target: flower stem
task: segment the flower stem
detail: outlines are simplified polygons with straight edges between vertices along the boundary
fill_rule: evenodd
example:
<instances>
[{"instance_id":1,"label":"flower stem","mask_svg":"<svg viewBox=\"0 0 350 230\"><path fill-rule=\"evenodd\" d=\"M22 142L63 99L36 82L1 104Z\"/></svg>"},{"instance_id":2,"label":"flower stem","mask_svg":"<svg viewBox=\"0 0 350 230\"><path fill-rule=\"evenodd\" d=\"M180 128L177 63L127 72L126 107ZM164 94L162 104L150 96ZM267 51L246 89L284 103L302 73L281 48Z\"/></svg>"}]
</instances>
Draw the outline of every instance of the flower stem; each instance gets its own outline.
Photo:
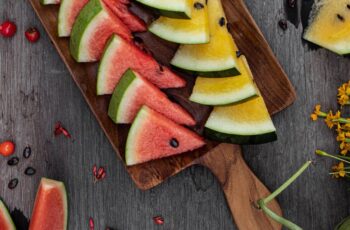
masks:
<instances>
[{"instance_id":1,"label":"flower stem","mask_svg":"<svg viewBox=\"0 0 350 230\"><path fill-rule=\"evenodd\" d=\"M345 124L350 124L350 120L343 118L337 118L339 119L334 119L331 121L336 122L337 122Z\"/></svg>"},{"instance_id":2,"label":"flower stem","mask_svg":"<svg viewBox=\"0 0 350 230\"><path fill-rule=\"evenodd\" d=\"M320 150L316 150L316 154L322 156L324 156L339 160L344 162L350 164L350 161L345 160L343 156L336 156L332 155Z\"/></svg>"},{"instance_id":3,"label":"flower stem","mask_svg":"<svg viewBox=\"0 0 350 230\"><path fill-rule=\"evenodd\" d=\"M292 183L309 167L312 162L313 161L307 161L304 165L283 184L276 190L267 197L263 199L262 200L263 203L266 204L270 202L272 200L282 192Z\"/></svg>"}]
</instances>

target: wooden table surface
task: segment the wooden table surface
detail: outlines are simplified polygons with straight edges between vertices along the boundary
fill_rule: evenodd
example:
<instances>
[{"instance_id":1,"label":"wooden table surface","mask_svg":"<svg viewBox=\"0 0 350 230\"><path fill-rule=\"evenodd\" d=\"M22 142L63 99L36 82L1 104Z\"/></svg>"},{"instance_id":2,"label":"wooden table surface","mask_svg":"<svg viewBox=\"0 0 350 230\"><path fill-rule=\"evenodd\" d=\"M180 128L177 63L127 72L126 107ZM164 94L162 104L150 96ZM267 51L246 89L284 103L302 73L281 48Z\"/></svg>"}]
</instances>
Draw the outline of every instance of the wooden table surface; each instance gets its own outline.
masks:
<instances>
[{"instance_id":1,"label":"wooden table surface","mask_svg":"<svg viewBox=\"0 0 350 230\"><path fill-rule=\"evenodd\" d=\"M0 195L7 203L12 211L15 207L24 212L25 216L30 216L38 183L43 176L64 181L67 187L69 199L69 229L88 229L88 218L93 216L97 230L110 226L114 229L198 229L202 230L223 229L236 229L226 204L222 191L213 175L203 168L195 166L170 179L163 184L149 191L144 192L137 189L111 147L65 67L41 26L28 1L22 0L0 0L0 22L10 18L18 24L18 32L13 39L0 39L0 140L13 139L17 145L16 155L20 157L19 166L10 168L6 165L7 159L0 157ZM349 216L348 182L333 179L327 176L333 161L317 158L314 154L316 147L334 153L338 150L332 132L320 122L310 123L309 115L316 103L322 104L326 110L336 107L337 87L349 79L350 60L322 49L312 50L302 43L301 36L303 28L289 23L286 31L281 30L277 24L278 20L285 17L283 1L260 1L246 0L247 5L294 85L299 96L293 106L275 116L274 121L278 131L279 140L273 143L257 146L244 146L245 159L259 178L272 190L276 188L308 159L317 159L317 164L309 169L306 173L278 198L285 216L299 224L305 229L331 229L344 217ZM24 30L31 26L37 26L43 36L37 44L29 44L24 37ZM107 170L107 179L96 184L92 183L91 169L94 164L105 166ZM62 137L54 137L53 130L56 121L61 121L73 136L73 141ZM31 146L33 154L29 160L23 160L22 151L27 144ZM37 169L37 174L31 177L23 175L26 166L32 166ZM161 227L154 224L151 217L161 215L165 218L165 224ZM9 190L6 185L11 178L19 178L17 189Z\"/></svg>"}]
</instances>

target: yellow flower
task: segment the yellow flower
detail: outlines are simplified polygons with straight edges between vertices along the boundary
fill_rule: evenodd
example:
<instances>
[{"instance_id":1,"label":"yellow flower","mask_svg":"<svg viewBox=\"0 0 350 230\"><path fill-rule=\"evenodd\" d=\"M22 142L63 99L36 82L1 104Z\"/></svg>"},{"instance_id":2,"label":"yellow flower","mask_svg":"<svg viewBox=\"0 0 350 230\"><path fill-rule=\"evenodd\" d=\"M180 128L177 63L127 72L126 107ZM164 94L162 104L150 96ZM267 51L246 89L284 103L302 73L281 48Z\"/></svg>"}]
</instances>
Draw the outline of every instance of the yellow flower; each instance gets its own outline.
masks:
<instances>
[{"instance_id":1,"label":"yellow flower","mask_svg":"<svg viewBox=\"0 0 350 230\"><path fill-rule=\"evenodd\" d=\"M345 133L344 132L340 132L337 137L336 140L339 142L344 142L346 137L345 138Z\"/></svg>"},{"instance_id":2,"label":"yellow flower","mask_svg":"<svg viewBox=\"0 0 350 230\"><path fill-rule=\"evenodd\" d=\"M350 92L350 81L346 83L345 83L340 87L338 89L338 103L342 106L343 106L350 103L350 96L349 98Z\"/></svg>"},{"instance_id":3,"label":"yellow flower","mask_svg":"<svg viewBox=\"0 0 350 230\"><path fill-rule=\"evenodd\" d=\"M310 117L312 120L312 121L316 121L318 118L319 117L315 114L311 114Z\"/></svg>"},{"instance_id":4,"label":"yellow flower","mask_svg":"<svg viewBox=\"0 0 350 230\"><path fill-rule=\"evenodd\" d=\"M334 116L331 110L327 115L325 119L325 122L330 129L332 129L335 124L334 125L333 118Z\"/></svg>"},{"instance_id":5,"label":"yellow flower","mask_svg":"<svg viewBox=\"0 0 350 230\"><path fill-rule=\"evenodd\" d=\"M337 178L341 177L345 177L346 173L345 171L344 164L345 163L341 162L339 164L332 167L333 172L335 172L334 176Z\"/></svg>"},{"instance_id":6,"label":"yellow flower","mask_svg":"<svg viewBox=\"0 0 350 230\"><path fill-rule=\"evenodd\" d=\"M310 116L310 118L314 121L315 121L319 118L317 117L325 117L326 115L325 113L321 111L321 105L317 104L319 105L316 105L314 111Z\"/></svg>"}]
</instances>

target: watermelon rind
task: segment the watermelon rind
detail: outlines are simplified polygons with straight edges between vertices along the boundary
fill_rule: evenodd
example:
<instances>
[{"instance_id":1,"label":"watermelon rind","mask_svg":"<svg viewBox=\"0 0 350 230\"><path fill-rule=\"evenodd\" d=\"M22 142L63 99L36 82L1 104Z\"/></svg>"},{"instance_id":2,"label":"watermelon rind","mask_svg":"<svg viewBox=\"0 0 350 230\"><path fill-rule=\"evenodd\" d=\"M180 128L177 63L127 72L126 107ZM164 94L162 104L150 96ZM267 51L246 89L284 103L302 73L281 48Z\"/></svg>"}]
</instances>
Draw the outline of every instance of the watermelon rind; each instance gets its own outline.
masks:
<instances>
[{"instance_id":1,"label":"watermelon rind","mask_svg":"<svg viewBox=\"0 0 350 230\"><path fill-rule=\"evenodd\" d=\"M60 4L60 0L40 0L40 3L43 5L53 5Z\"/></svg>"},{"instance_id":2,"label":"watermelon rind","mask_svg":"<svg viewBox=\"0 0 350 230\"><path fill-rule=\"evenodd\" d=\"M241 75L225 78L216 79L210 78L197 77L196 82L191 95L189 99L194 102L205 105L219 106L220 105L227 105L235 103L240 103L244 101L248 100L254 97L258 96L258 90L253 80L253 76L250 69L247 61L245 57L241 56L238 60L238 64L241 71ZM220 91L217 90L219 87Z\"/></svg>"},{"instance_id":3,"label":"watermelon rind","mask_svg":"<svg viewBox=\"0 0 350 230\"><path fill-rule=\"evenodd\" d=\"M210 38L209 34L208 9L205 0L198 0L198 4L202 4L203 8L196 9L193 5L193 11L191 19L176 19L165 17L160 17L151 24L148 29L152 33L165 40L176 43L183 44L199 44L208 43Z\"/></svg>"},{"instance_id":4,"label":"watermelon rind","mask_svg":"<svg viewBox=\"0 0 350 230\"><path fill-rule=\"evenodd\" d=\"M273 141L277 139L276 129L271 119L265 104L263 98L260 96L242 103L225 106L214 107L205 125L205 136L212 140L229 143L238 144L259 144Z\"/></svg>"},{"instance_id":5,"label":"watermelon rind","mask_svg":"<svg viewBox=\"0 0 350 230\"><path fill-rule=\"evenodd\" d=\"M5 219L1 220L5 222L1 224L6 224L7 228L7 229L4 230L16 230L16 226L15 226L13 221L11 217L8 209L0 197L0 213L1 213L0 215Z\"/></svg>"},{"instance_id":6,"label":"watermelon rind","mask_svg":"<svg viewBox=\"0 0 350 230\"><path fill-rule=\"evenodd\" d=\"M192 4L193 0L136 0L136 1L145 5L157 11L160 15L171 18L185 19L189 19L191 18L192 10Z\"/></svg>"}]
</instances>

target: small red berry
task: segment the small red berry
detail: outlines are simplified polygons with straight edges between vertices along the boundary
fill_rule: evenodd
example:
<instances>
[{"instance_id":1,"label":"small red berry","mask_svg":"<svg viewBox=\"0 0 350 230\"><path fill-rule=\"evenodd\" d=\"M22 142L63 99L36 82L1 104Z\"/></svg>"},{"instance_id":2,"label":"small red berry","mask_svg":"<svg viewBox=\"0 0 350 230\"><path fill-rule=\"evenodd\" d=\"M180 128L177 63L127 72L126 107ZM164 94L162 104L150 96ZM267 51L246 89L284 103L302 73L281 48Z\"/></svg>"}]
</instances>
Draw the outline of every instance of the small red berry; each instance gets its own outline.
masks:
<instances>
[{"instance_id":1,"label":"small red berry","mask_svg":"<svg viewBox=\"0 0 350 230\"><path fill-rule=\"evenodd\" d=\"M15 148L15 144L11 141L6 141L0 144L0 154L6 157L12 155L14 152Z\"/></svg>"},{"instance_id":2,"label":"small red berry","mask_svg":"<svg viewBox=\"0 0 350 230\"><path fill-rule=\"evenodd\" d=\"M10 21L7 21L3 22L0 26L0 34L5 37L10 37L14 36L15 32L16 34L17 28L17 27L15 23Z\"/></svg>"},{"instance_id":3,"label":"small red berry","mask_svg":"<svg viewBox=\"0 0 350 230\"><path fill-rule=\"evenodd\" d=\"M40 37L40 32L34 27L32 27L30 28L25 31L25 35L28 41L32 43L34 43L38 41Z\"/></svg>"}]
</instances>

